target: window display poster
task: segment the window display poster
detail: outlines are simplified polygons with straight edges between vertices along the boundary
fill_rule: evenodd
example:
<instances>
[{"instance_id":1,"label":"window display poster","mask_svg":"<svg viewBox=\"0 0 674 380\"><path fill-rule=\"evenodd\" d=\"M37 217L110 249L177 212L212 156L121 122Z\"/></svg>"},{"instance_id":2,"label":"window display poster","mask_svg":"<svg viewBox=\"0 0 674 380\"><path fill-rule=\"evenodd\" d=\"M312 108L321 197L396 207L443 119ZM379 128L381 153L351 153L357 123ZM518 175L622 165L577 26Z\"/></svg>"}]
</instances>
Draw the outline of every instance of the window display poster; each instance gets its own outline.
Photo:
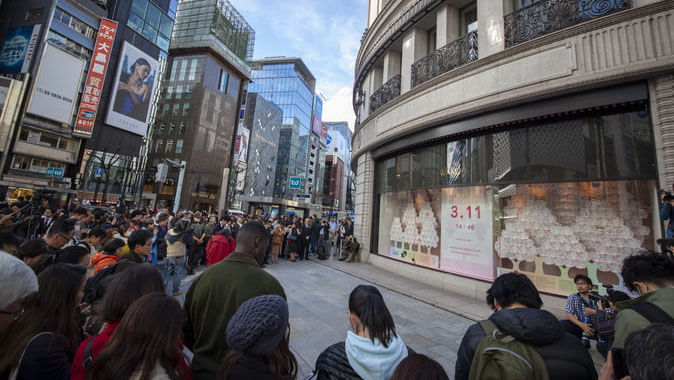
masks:
<instances>
[{"instance_id":1,"label":"window display poster","mask_svg":"<svg viewBox=\"0 0 674 380\"><path fill-rule=\"evenodd\" d=\"M441 239L443 243L441 249L441 259L440 268L447 271L487 280L494 280L494 263L492 215L492 203L489 198L485 187L477 186L473 187L464 187L446 188L442 190L441 225Z\"/></svg>"}]
</instances>

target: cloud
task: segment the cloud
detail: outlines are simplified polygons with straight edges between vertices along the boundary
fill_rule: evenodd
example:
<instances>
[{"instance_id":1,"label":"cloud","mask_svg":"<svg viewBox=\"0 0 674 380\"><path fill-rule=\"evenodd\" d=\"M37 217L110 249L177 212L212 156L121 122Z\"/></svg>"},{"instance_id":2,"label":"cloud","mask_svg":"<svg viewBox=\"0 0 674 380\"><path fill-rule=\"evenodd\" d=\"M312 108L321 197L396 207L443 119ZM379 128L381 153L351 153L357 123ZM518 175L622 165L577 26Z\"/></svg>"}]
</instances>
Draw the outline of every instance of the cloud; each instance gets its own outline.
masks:
<instances>
[{"instance_id":1,"label":"cloud","mask_svg":"<svg viewBox=\"0 0 674 380\"><path fill-rule=\"evenodd\" d=\"M346 121L348 122L351 129L354 130L355 120L355 115L352 104L352 86L343 86L339 87L332 85L328 85L329 88L320 88L319 92L325 96L326 100L323 106L323 111L322 120L327 122Z\"/></svg>"}]
</instances>

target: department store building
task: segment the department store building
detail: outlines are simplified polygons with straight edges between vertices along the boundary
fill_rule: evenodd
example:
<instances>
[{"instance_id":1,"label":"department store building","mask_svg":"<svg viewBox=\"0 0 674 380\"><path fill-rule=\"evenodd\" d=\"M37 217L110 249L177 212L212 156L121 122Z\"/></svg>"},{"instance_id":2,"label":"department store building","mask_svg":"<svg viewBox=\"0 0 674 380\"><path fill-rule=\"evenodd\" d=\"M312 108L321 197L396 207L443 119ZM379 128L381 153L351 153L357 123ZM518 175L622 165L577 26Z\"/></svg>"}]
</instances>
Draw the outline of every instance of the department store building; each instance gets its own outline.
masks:
<instances>
[{"instance_id":1,"label":"department store building","mask_svg":"<svg viewBox=\"0 0 674 380\"><path fill-rule=\"evenodd\" d=\"M368 23L357 59L353 103L358 117L353 139L353 165L356 169L355 233L361 244L361 260L424 283L481 299L497 275L516 270L528 275L544 294L565 296L575 291L572 279L578 273L588 274L596 283L621 284L620 271L622 260L635 251L656 249L656 240L663 236L663 225L658 218L661 187L671 189L674 178L674 2L667 0L489 0L467 1L409 0L370 0ZM558 297L546 297L545 302L562 302Z\"/></svg>"}]
</instances>

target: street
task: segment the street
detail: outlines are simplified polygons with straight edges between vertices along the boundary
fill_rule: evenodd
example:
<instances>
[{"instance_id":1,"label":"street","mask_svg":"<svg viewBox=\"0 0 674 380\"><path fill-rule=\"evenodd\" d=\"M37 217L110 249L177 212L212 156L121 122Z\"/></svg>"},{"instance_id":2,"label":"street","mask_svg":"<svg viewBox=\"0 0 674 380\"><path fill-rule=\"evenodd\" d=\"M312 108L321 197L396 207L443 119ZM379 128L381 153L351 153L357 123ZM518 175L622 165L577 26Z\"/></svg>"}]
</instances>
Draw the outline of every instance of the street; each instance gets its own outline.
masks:
<instances>
[{"instance_id":1,"label":"street","mask_svg":"<svg viewBox=\"0 0 674 380\"><path fill-rule=\"evenodd\" d=\"M347 314L349 293L358 285L370 283L313 261L308 261L292 263L281 259L278 265L267 266L266 270L277 278L284 287L288 299L291 329L290 338L291 348L297 357L299 365L298 379L304 379L312 372L316 360L320 353L331 344L345 340L349 325ZM378 287L393 317L398 331L407 345L415 351L426 355L438 361L445 369L451 379L453 376L456 353L464 333L472 321L454 314L406 296ZM191 282L191 277L183 281L183 292L187 291Z\"/></svg>"}]
</instances>

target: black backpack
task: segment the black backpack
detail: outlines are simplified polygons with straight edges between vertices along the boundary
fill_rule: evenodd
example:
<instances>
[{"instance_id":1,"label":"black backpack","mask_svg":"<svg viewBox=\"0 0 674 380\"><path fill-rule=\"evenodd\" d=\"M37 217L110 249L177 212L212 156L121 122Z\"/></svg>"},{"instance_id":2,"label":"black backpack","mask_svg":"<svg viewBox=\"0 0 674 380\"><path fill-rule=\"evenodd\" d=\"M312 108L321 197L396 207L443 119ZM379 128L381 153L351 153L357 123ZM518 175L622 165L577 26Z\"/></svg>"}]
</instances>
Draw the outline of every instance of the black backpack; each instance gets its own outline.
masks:
<instances>
[{"instance_id":1,"label":"black backpack","mask_svg":"<svg viewBox=\"0 0 674 380\"><path fill-rule=\"evenodd\" d=\"M87 280L83 293L84 293L82 301L90 305L102 299L105 293L107 286L116 272L118 264L116 263L103 269Z\"/></svg>"}]
</instances>

